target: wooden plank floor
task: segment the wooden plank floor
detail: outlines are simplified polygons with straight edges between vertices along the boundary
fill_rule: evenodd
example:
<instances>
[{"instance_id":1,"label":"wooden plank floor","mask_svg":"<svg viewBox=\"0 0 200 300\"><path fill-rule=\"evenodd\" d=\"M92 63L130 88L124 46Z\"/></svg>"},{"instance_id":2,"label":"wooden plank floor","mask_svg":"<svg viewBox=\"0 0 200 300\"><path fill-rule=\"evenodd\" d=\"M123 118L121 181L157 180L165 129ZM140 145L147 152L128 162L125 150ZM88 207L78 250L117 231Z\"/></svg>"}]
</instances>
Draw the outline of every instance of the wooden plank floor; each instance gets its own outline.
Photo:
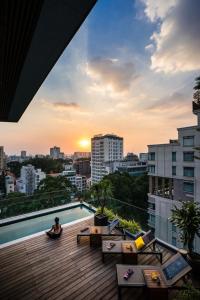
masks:
<instances>
[{"instance_id":1,"label":"wooden plank floor","mask_svg":"<svg viewBox=\"0 0 200 300\"><path fill-rule=\"evenodd\" d=\"M89 247L88 238L83 238L78 246L76 242L76 234L83 228L87 226L92 221L84 221L68 227L64 228L63 233L61 238L57 240L51 240L45 235L33 238L2 249L0 249L0 300L11 300L24 299L30 300L39 299L58 300L63 299L70 300L93 299L112 300L117 299L117 287L115 269L116 263L120 263L120 257L107 257L104 265L101 260L101 249L92 249ZM145 299L140 289L129 289L123 291L123 299ZM150 256L146 257L140 257L139 263L144 264L158 264L158 260ZM168 258L172 255L168 250L164 250L164 260Z\"/></svg>"}]
</instances>

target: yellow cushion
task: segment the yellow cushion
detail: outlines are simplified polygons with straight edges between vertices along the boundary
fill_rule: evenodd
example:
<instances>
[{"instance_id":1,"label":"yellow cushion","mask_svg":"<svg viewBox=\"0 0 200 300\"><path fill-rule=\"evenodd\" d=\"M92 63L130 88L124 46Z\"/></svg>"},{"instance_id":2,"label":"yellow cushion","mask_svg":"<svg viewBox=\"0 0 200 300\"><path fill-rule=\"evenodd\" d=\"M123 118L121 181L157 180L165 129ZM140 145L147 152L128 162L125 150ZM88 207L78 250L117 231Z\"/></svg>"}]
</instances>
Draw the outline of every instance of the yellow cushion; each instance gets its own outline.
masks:
<instances>
[{"instance_id":1,"label":"yellow cushion","mask_svg":"<svg viewBox=\"0 0 200 300\"><path fill-rule=\"evenodd\" d=\"M143 248L145 244L143 238L141 237L137 238L135 241L135 245L138 251L139 250Z\"/></svg>"}]
</instances>

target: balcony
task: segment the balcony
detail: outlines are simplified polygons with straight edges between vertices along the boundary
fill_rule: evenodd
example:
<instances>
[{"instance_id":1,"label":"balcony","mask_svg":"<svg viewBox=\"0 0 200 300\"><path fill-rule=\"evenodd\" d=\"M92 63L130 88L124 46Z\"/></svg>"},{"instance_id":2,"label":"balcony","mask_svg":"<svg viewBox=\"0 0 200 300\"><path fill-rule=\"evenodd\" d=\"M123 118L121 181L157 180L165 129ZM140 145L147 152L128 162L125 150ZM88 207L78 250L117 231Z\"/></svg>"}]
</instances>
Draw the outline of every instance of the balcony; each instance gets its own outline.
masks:
<instances>
[{"instance_id":1,"label":"balcony","mask_svg":"<svg viewBox=\"0 0 200 300\"><path fill-rule=\"evenodd\" d=\"M104 264L102 260L101 248L90 248L88 238L86 237L82 239L80 244L77 244L76 237L80 230L88 226L93 224L93 217L83 221L79 220L76 224L70 224L63 226L63 233L60 239L56 240L51 240L43 233L25 240L10 245L0 246L0 257L1 267L0 280L1 284L0 295L0 299L64 299L68 300L77 299L117 299L118 295L116 276L116 264L121 262L121 256L108 256ZM108 208L113 208L114 212L127 219L135 218L141 225L143 229L148 229L148 212L144 209L139 209L121 202L115 199L107 203ZM159 239L156 239L156 250L162 251L163 257L163 263L176 253L178 249ZM123 289L122 295L122 299L146 299L141 288L136 289ZM149 255L139 256L138 264L159 265L159 261L156 256ZM197 287L200 287L200 280L193 280L193 284ZM174 295L177 291L170 291L169 295L169 299L173 299ZM43 200L41 204L47 203L50 208L50 203ZM52 204L57 202L53 199L51 194ZM93 200L92 204L97 204ZM131 239L128 235L126 239ZM12 208L11 212L14 214Z\"/></svg>"},{"instance_id":2,"label":"balcony","mask_svg":"<svg viewBox=\"0 0 200 300\"><path fill-rule=\"evenodd\" d=\"M30 239L2 249L0 249L1 272L0 276L1 280L0 299L63 299L75 300L88 299L117 299L116 265L120 258L112 257L108 257L103 264L101 260L101 249L90 249L87 238L77 245L76 240L76 234L83 228L92 223L91 221L84 221L71 226L64 228L62 237L58 240L50 240L44 235ZM139 287L137 290L133 289L123 289L122 299L144 299L142 291ZM139 264L159 264L157 259L150 256L148 257L140 257ZM159 246L162 249L164 261L174 254L172 250ZM174 292L170 292L169 299L173 299Z\"/></svg>"}]
</instances>

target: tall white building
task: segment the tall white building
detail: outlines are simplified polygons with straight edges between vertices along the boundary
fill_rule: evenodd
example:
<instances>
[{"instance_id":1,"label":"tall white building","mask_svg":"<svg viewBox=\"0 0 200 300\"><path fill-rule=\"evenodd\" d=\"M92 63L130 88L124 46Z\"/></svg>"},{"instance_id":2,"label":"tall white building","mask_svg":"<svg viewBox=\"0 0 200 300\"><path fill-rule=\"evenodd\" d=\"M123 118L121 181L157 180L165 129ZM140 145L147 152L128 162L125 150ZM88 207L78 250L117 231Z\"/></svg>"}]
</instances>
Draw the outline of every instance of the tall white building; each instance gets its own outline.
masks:
<instances>
[{"instance_id":1,"label":"tall white building","mask_svg":"<svg viewBox=\"0 0 200 300\"><path fill-rule=\"evenodd\" d=\"M61 154L60 149L60 147L55 146L51 148L50 149L50 157L54 159L56 159L60 158L60 152Z\"/></svg>"},{"instance_id":2,"label":"tall white building","mask_svg":"<svg viewBox=\"0 0 200 300\"><path fill-rule=\"evenodd\" d=\"M19 187L19 191L27 194L28 195L32 195L35 190L37 189L39 184L42 179L46 178L46 174L39 169L35 169L34 166L30 165L26 165L28 166L22 166L21 171L21 175L20 180L17 181L17 186Z\"/></svg>"},{"instance_id":3,"label":"tall white building","mask_svg":"<svg viewBox=\"0 0 200 300\"><path fill-rule=\"evenodd\" d=\"M104 135L98 135L94 136L91 140L91 180L92 184L97 183L107 174L106 168L104 164L105 162L118 161L122 160L123 156L123 138L113 134L108 134Z\"/></svg>"},{"instance_id":4,"label":"tall white building","mask_svg":"<svg viewBox=\"0 0 200 300\"><path fill-rule=\"evenodd\" d=\"M191 126L182 128L178 128L178 140L171 140L166 144L148 145L149 189L148 199L149 203L149 224L155 231L155 235L169 242L176 246L181 246L178 236L177 228L169 221L171 214L171 210L175 205L181 208L181 201L184 200L200 202L200 160L194 158L200 156L200 152L196 150L196 147L200 147L200 104L193 103L193 113L197 115L198 122L196 126ZM196 243L195 247L200 249L200 243L196 239Z\"/></svg>"}]
</instances>

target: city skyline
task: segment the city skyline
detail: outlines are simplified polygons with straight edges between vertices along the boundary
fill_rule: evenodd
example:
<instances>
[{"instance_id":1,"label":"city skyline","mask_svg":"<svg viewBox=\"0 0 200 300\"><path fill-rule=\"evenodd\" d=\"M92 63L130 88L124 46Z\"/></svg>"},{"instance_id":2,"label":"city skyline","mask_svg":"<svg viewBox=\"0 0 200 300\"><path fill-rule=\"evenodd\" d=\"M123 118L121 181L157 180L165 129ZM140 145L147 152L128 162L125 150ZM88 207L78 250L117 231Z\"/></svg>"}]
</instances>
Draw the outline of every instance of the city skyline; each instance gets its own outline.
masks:
<instances>
[{"instance_id":1,"label":"city skyline","mask_svg":"<svg viewBox=\"0 0 200 300\"><path fill-rule=\"evenodd\" d=\"M125 138L125 152L147 152L147 144L167 143L170 138L177 138L176 128L187 126L195 124L195 118L192 114L191 108L194 80L199 74L199 42L197 38L200 26L198 15L200 5L199 1L181 1L171 0L167 2L147 0L127 1L114 0L108 1L103 0L98 2L53 69L18 123L1 123L0 129L1 143L6 153L10 154L19 153L21 149L26 149L28 154L47 153L50 147L55 144L60 146L65 153L71 153L75 151L88 150L80 147L80 141L89 139L96 134L114 133Z\"/></svg>"}]
</instances>

